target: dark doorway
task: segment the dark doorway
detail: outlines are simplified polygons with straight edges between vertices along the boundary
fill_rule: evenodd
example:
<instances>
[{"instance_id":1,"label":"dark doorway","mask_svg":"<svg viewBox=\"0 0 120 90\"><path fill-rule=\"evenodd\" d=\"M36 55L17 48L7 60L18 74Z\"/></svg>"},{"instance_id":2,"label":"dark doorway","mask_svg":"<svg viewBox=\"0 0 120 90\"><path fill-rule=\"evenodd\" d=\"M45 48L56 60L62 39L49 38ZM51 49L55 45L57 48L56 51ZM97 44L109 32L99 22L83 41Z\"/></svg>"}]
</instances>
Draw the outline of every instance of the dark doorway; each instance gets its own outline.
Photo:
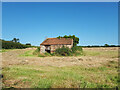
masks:
<instances>
[{"instance_id":1,"label":"dark doorway","mask_svg":"<svg viewBox=\"0 0 120 90\"><path fill-rule=\"evenodd\" d=\"M45 45L45 51L49 53L50 53L50 45Z\"/></svg>"},{"instance_id":2,"label":"dark doorway","mask_svg":"<svg viewBox=\"0 0 120 90\"><path fill-rule=\"evenodd\" d=\"M46 50L47 53L50 53L50 50Z\"/></svg>"}]
</instances>

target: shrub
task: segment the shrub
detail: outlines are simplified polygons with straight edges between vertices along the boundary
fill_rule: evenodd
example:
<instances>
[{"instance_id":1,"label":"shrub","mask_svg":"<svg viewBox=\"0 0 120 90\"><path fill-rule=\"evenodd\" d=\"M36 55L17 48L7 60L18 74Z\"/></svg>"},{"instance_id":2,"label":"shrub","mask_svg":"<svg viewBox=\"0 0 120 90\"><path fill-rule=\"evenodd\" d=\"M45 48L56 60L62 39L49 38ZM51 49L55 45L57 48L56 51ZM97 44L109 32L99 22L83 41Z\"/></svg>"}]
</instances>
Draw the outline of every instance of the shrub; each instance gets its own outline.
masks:
<instances>
[{"instance_id":1,"label":"shrub","mask_svg":"<svg viewBox=\"0 0 120 90\"><path fill-rule=\"evenodd\" d=\"M49 54L52 56L55 56L55 52Z\"/></svg>"},{"instance_id":2,"label":"shrub","mask_svg":"<svg viewBox=\"0 0 120 90\"><path fill-rule=\"evenodd\" d=\"M72 50L72 55L76 56L83 55L83 51L81 46L76 46L71 48Z\"/></svg>"},{"instance_id":3,"label":"shrub","mask_svg":"<svg viewBox=\"0 0 120 90\"><path fill-rule=\"evenodd\" d=\"M55 50L55 54L58 55L64 56L68 56L72 55L72 50L67 47L61 47L63 48L59 48Z\"/></svg>"},{"instance_id":4,"label":"shrub","mask_svg":"<svg viewBox=\"0 0 120 90\"><path fill-rule=\"evenodd\" d=\"M81 46L76 46L71 48L73 53L76 53L74 52L78 51L82 52L83 51Z\"/></svg>"}]
</instances>

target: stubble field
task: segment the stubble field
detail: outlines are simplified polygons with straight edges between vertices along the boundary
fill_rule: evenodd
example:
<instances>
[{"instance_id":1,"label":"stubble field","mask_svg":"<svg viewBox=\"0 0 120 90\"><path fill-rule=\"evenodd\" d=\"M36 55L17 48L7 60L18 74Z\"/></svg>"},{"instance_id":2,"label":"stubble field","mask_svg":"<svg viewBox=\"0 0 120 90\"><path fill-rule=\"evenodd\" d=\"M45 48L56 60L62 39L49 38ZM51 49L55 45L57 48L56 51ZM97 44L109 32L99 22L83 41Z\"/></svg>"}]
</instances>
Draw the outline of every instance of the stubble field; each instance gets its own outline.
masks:
<instances>
[{"instance_id":1,"label":"stubble field","mask_svg":"<svg viewBox=\"0 0 120 90\"><path fill-rule=\"evenodd\" d=\"M83 55L74 57L75 56L59 57L55 56L49 57L39 57L35 56L32 54L35 49L36 48L22 49L10 50L2 52L2 72L3 76L2 81L3 88L12 88L10 87L17 88L102 88L100 87L107 88L114 88L119 85L118 84L120 80L118 78L118 47L108 47L104 48L99 47L101 48L83 48Z\"/></svg>"}]
</instances>

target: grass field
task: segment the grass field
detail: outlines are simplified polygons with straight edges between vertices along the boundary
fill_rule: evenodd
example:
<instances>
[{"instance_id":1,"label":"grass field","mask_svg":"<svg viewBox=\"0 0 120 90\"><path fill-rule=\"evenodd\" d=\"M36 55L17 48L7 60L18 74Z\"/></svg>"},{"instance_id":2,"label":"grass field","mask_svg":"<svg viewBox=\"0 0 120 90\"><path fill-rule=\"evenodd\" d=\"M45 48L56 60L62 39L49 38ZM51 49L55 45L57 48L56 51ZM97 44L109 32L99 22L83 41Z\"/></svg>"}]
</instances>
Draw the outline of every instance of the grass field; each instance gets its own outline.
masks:
<instances>
[{"instance_id":1,"label":"grass field","mask_svg":"<svg viewBox=\"0 0 120 90\"><path fill-rule=\"evenodd\" d=\"M0 49L0 53L5 52L7 52L13 50L17 50L15 49L2 49L1 51Z\"/></svg>"},{"instance_id":2,"label":"grass field","mask_svg":"<svg viewBox=\"0 0 120 90\"><path fill-rule=\"evenodd\" d=\"M8 88L14 87L15 88L60 88L114 88L119 85L118 84L120 81L118 78L118 51L117 49L113 50L108 49L103 50L99 49L84 49L84 55L76 58L77 57L73 57L65 58L61 59L62 57L57 58L57 57L46 58L42 57L33 56L32 53L34 50L30 50L26 51L23 53L18 55L21 59L25 58L28 60L27 63L23 64L14 64L3 67L3 72L2 72L4 76L3 81L3 87ZM53 58L54 60L51 59Z\"/></svg>"},{"instance_id":3,"label":"grass field","mask_svg":"<svg viewBox=\"0 0 120 90\"><path fill-rule=\"evenodd\" d=\"M18 55L24 57L31 56L29 57L34 56L35 56L37 55L33 55L34 50L31 50L24 52L25 53Z\"/></svg>"}]
</instances>

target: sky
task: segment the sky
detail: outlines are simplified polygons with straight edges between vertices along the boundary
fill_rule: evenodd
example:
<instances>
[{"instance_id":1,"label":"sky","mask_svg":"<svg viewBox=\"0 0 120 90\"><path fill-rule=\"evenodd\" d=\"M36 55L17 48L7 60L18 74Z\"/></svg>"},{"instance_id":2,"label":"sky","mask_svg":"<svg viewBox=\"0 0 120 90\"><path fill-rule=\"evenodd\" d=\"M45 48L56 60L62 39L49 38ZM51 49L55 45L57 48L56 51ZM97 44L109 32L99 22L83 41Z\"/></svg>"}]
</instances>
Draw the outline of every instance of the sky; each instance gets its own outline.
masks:
<instances>
[{"instance_id":1,"label":"sky","mask_svg":"<svg viewBox=\"0 0 120 90\"><path fill-rule=\"evenodd\" d=\"M106 44L117 45L118 43L118 3L116 2L3 2L2 5L2 39L7 40L11 40L14 38L19 38L21 43L26 44L26 43L30 43L33 45L38 46L47 38L53 38L59 36L70 35L74 35L80 39L78 40L80 40L78 45L84 46L89 45L102 45Z\"/></svg>"}]
</instances>

